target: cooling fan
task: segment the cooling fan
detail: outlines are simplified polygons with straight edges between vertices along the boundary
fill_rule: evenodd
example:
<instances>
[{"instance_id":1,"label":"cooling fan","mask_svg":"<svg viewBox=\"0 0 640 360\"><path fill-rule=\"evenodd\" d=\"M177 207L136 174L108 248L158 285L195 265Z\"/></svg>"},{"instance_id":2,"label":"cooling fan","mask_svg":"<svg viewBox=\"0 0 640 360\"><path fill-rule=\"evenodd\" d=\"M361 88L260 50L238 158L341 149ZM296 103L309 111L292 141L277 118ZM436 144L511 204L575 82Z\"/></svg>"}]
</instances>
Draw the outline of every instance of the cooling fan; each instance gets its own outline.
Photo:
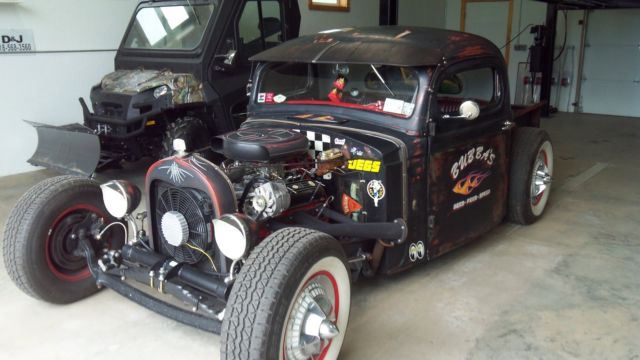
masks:
<instances>
[{"instance_id":1,"label":"cooling fan","mask_svg":"<svg viewBox=\"0 0 640 360\"><path fill-rule=\"evenodd\" d=\"M157 233L161 237L163 245L170 255L178 261L194 264L200 261L204 255L196 248L208 251L212 238L213 238L208 217L203 210L203 205L207 202L206 198L196 190L171 187L166 186L158 189L157 194L156 219ZM165 214L170 212L174 213L179 213L185 221L188 234L188 240L183 244L179 246L174 246L167 240L160 224L161 220Z\"/></svg>"}]
</instances>

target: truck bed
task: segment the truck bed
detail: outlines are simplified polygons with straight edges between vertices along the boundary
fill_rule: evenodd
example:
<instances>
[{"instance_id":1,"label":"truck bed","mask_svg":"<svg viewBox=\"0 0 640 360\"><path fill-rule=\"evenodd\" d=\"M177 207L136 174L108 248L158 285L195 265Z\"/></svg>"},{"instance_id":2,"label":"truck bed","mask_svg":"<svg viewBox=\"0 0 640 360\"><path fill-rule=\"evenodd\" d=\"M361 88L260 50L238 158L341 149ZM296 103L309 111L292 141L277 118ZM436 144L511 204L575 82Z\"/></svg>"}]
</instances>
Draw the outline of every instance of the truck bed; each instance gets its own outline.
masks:
<instances>
[{"instance_id":1,"label":"truck bed","mask_svg":"<svg viewBox=\"0 0 640 360\"><path fill-rule=\"evenodd\" d=\"M511 105L513 120L518 126L540 127L541 111L544 105L545 104L542 102L526 105Z\"/></svg>"}]
</instances>

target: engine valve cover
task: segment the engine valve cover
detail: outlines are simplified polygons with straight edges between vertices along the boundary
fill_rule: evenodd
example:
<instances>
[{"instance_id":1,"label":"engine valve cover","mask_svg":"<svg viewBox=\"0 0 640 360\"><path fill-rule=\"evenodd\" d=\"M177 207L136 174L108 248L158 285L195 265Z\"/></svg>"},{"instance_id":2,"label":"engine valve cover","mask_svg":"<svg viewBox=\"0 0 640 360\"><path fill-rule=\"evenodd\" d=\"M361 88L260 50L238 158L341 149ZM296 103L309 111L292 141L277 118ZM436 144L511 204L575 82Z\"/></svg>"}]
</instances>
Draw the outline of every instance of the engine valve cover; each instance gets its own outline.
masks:
<instances>
[{"instance_id":1,"label":"engine valve cover","mask_svg":"<svg viewBox=\"0 0 640 360\"><path fill-rule=\"evenodd\" d=\"M231 159L239 161L258 161L263 162L276 160L291 156L304 154L308 151L309 145L308 139L301 133L286 129L243 129L224 135L223 140L223 152L225 156Z\"/></svg>"}]
</instances>

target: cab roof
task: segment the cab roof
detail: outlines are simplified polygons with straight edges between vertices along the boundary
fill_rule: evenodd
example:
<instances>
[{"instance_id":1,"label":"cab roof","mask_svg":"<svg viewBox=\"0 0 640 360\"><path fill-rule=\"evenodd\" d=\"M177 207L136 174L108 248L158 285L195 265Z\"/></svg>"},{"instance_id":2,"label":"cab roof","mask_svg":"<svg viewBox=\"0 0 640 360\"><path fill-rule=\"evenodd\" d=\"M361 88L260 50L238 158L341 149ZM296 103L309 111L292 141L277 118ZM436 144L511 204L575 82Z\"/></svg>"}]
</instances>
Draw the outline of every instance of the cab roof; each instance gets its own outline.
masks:
<instances>
[{"instance_id":1,"label":"cab roof","mask_svg":"<svg viewBox=\"0 0 640 360\"><path fill-rule=\"evenodd\" d=\"M349 28L324 31L316 34L301 37L260 53L252 57L251 61L319 63L342 63L408 66L423 66L436 65L444 59L448 61L472 57L487 56L502 57L500 50L490 41L482 37L468 33L434 28L395 26L382 26L378 27Z\"/></svg>"}]
</instances>

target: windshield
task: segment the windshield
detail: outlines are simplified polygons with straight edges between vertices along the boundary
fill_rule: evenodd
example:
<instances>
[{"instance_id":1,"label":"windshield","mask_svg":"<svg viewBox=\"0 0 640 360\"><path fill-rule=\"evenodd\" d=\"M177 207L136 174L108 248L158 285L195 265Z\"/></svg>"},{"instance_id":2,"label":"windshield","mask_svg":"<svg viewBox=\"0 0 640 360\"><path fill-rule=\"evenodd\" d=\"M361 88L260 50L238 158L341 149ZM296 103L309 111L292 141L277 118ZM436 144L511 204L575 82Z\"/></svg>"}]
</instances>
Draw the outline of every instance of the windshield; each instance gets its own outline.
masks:
<instances>
[{"instance_id":1,"label":"windshield","mask_svg":"<svg viewBox=\"0 0 640 360\"><path fill-rule=\"evenodd\" d=\"M215 9L213 3L203 5L179 5L146 7L142 8L137 12L134 23L129 32L125 37L125 47L135 49L191 50L196 48L200 43L208 23Z\"/></svg>"},{"instance_id":2,"label":"windshield","mask_svg":"<svg viewBox=\"0 0 640 360\"><path fill-rule=\"evenodd\" d=\"M259 104L277 105L282 104L322 105L343 107L385 113L400 117L407 118L413 114L418 88L418 76L414 68L381 65L351 64L317 64L295 63L274 63L267 66L262 72L261 77L258 81L258 89L255 101Z\"/></svg>"}]
</instances>

